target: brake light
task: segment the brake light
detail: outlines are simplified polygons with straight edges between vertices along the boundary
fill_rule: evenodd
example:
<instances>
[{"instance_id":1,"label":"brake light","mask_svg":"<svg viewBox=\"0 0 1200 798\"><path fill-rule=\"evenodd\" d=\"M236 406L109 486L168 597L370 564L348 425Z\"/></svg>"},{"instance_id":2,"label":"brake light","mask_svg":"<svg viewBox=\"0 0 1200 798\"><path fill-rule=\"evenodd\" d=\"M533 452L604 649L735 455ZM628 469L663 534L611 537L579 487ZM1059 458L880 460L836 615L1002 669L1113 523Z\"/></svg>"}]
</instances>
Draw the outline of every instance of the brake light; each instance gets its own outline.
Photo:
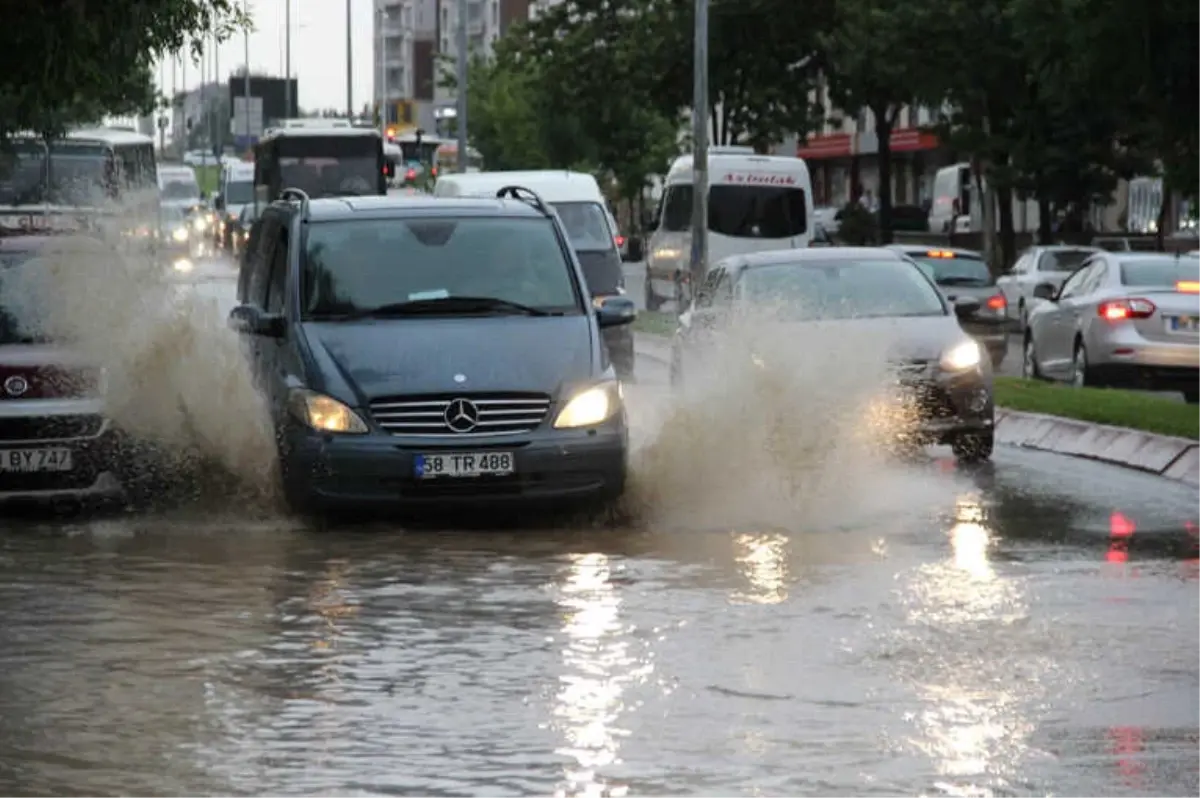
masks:
<instances>
[{"instance_id":1,"label":"brake light","mask_svg":"<svg viewBox=\"0 0 1200 798\"><path fill-rule=\"evenodd\" d=\"M956 257L954 252L946 250L930 250L926 252L926 257L941 259L952 259Z\"/></svg>"},{"instance_id":2,"label":"brake light","mask_svg":"<svg viewBox=\"0 0 1200 798\"><path fill-rule=\"evenodd\" d=\"M431 176L436 177L438 174L438 167L434 165L431 169Z\"/></svg>"},{"instance_id":3,"label":"brake light","mask_svg":"<svg viewBox=\"0 0 1200 798\"><path fill-rule=\"evenodd\" d=\"M1179 281L1176 285L1176 291L1183 293L1200 293L1200 282L1194 281Z\"/></svg>"},{"instance_id":4,"label":"brake light","mask_svg":"<svg viewBox=\"0 0 1200 798\"><path fill-rule=\"evenodd\" d=\"M1097 309L1098 315L1108 321L1118 321L1128 319L1148 318L1156 312L1156 306L1148 300L1139 298L1109 301L1100 303Z\"/></svg>"},{"instance_id":5,"label":"brake light","mask_svg":"<svg viewBox=\"0 0 1200 798\"><path fill-rule=\"evenodd\" d=\"M1001 294L997 294L987 299L986 306L990 309L996 311L1002 311L1006 309L1006 298Z\"/></svg>"},{"instance_id":6,"label":"brake light","mask_svg":"<svg viewBox=\"0 0 1200 798\"><path fill-rule=\"evenodd\" d=\"M618 235L614 237L615 244L619 248L624 246L626 240L624 236Z\"/></svg>"},{"instance_id":7,"label":"brake light","mask_svg":"<svg viewBox=\"0 0 1200 798\"><path fill-rule=\"evenodd\" d=\"M406 171L406 179L411 180L415 180L416 176L416 170L411 168Z\"/></svg>"}]
</instances>

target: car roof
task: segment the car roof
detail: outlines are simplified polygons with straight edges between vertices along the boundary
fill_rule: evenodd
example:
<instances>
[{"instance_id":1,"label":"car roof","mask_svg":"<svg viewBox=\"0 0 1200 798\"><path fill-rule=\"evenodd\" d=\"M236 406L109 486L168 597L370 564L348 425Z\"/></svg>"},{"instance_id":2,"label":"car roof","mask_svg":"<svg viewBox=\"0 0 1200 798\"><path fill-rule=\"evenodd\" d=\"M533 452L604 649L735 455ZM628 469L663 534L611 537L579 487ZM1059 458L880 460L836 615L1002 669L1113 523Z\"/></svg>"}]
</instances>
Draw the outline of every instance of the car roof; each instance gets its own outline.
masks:
<instances>
[{"instance_id":1,"label":"car roof","mask_svg":"<svg viewBox=\"0 0 1200 798\"><path fill-rule=\"evenodd\" d=\"M420 216L500 216L538 218L543 216L535 207L525 201L510 199L480 198L437 198L423 194L403 196L336 197L315 199L309 203L309 220L315 222L351 219L373 219L404 218Z\"/></svg>"},{"instance_id":2,"label":"car roof","mask_svg":"<svg viewBox=\"0 0 1200 798\"><path fill-rule=\"evenodd\" d=\"M1078 251L1101 252L1107 251L1101 248L1090 245L1079 245L1058 244L1054 245L1036 245L1030 249L1045 252Z\"/></svg>"},{"instance_id":3,"label":"car roof","mask_svg":"<svg viewBox=\"0 0 1200 798\"><path fill-rule=\"evenodd\" d=\"M476 193L493 195L503 187L517 185L535 191L547 202L560 202L603 201L603 195L595 178L591 174L562 170L527 170L523 171L507 171L447 174L439 177L434 193L439 197L460 196L469 196ZM439 193L438 186L445 190L453 187L462 192L456 195Z\"/></svg>"},{"instance_id":4,"label":"car roof","mask_svg":"<svg viewBox=\"0 0 1200 798\"><path fill-rule=\"evenodd\" d=\"M885 247L909 255L925 253L932 251L953 253L956 256L968 257L982 260L983 256L980 251L963 248L915 244L890 244Z\"/></svg>"}]
</instances>

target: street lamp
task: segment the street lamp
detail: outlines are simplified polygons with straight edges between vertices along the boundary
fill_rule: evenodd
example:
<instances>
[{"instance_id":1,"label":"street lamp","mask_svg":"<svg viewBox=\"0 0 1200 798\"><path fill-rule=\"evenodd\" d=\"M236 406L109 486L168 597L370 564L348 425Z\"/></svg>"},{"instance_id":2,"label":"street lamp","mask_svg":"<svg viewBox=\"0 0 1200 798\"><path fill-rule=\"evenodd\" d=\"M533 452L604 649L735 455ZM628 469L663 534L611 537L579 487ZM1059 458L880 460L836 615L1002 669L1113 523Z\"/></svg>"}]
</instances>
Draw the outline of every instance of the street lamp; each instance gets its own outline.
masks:
<instances>
[{"instance_id":1,"label":"street lamp","mask_svg":"<svg viewBox=\"0 0 1200 798\"><path fill-rule=\"evenodd\" d=\"M703 281L707 259L708 173L708 136L709 114L708 79L708 20L709 0L695 0L694 10L694 75L692 120L693 156L693 178L692 231L689 266L689 296L693 295L695 288ZM677 290L676 313L682 313L685 309L681 285Z\"/></svg>"}]
</instances>

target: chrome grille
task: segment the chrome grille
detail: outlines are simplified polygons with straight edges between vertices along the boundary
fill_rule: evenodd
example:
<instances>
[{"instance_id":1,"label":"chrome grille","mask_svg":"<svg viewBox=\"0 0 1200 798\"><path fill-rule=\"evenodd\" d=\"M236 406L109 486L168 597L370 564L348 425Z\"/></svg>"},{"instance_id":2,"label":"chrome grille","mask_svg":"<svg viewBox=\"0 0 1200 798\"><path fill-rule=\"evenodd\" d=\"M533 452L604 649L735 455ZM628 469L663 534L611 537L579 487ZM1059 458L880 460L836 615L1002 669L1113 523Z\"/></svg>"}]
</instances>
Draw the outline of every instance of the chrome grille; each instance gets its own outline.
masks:
<instances>
[{"instance_id":1,"label":"chrome grille","mask_svg":"<svg viewBox=\"0 0 1200 798\"><path fill-rule=\"evenodd\" d=\"M463 437L527 432L536 428L545 419L551 404L550 397L544 394L520 393L497 393L493 394L464 394L423 396L386 397L373 400L370 404L372 416L382 429L393 435L418 435ZM477 411L477 419L471 430L459 431L450 425L448 415L452 405L464 400L470 403Z\"/></svg>"}]
</instances>

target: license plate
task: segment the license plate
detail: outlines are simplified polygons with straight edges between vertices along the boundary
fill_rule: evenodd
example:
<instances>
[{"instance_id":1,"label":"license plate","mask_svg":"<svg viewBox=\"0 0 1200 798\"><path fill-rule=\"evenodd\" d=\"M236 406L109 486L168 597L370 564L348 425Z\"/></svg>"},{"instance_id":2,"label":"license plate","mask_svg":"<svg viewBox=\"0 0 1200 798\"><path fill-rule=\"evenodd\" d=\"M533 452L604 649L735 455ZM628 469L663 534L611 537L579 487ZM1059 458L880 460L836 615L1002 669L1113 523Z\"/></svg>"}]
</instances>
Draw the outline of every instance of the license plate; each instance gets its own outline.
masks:
<instances>
[{"instance_id":1,"label":"license plate","mask_svg":"<svg viewBox=\"0 0 1200 798\"><path fill-rule=\"evenodd\" d=\"M1200 331L1200 321L1197 317L1185 316L1168 316L1166 319L1168 331L1178 333L1195 333Z\"/></svg>"},{"instance_id":2,"label":"license plate","mask_svg":"<svg viewBox=\"0 0 1200 798\"><path fill-rule=\"evenodd\" d=\"M72 450L68 448L47 448L43 449L0 449L0 472L9 473L57 472L71 471L73 467Z\"/></svg>"},{"instance_id":3,"label":"license plate","mask_svg":"<svg viewBox=\"0 0 1200 798\"><path fill-rule=\"evenodd\" d=\"M505 476L515 472L514 455L510 452L460 452L455 453L419 454L414 457L414 474L418 479L441 478L471 478L487 476Z\"/></svg>"}]
</instances>

